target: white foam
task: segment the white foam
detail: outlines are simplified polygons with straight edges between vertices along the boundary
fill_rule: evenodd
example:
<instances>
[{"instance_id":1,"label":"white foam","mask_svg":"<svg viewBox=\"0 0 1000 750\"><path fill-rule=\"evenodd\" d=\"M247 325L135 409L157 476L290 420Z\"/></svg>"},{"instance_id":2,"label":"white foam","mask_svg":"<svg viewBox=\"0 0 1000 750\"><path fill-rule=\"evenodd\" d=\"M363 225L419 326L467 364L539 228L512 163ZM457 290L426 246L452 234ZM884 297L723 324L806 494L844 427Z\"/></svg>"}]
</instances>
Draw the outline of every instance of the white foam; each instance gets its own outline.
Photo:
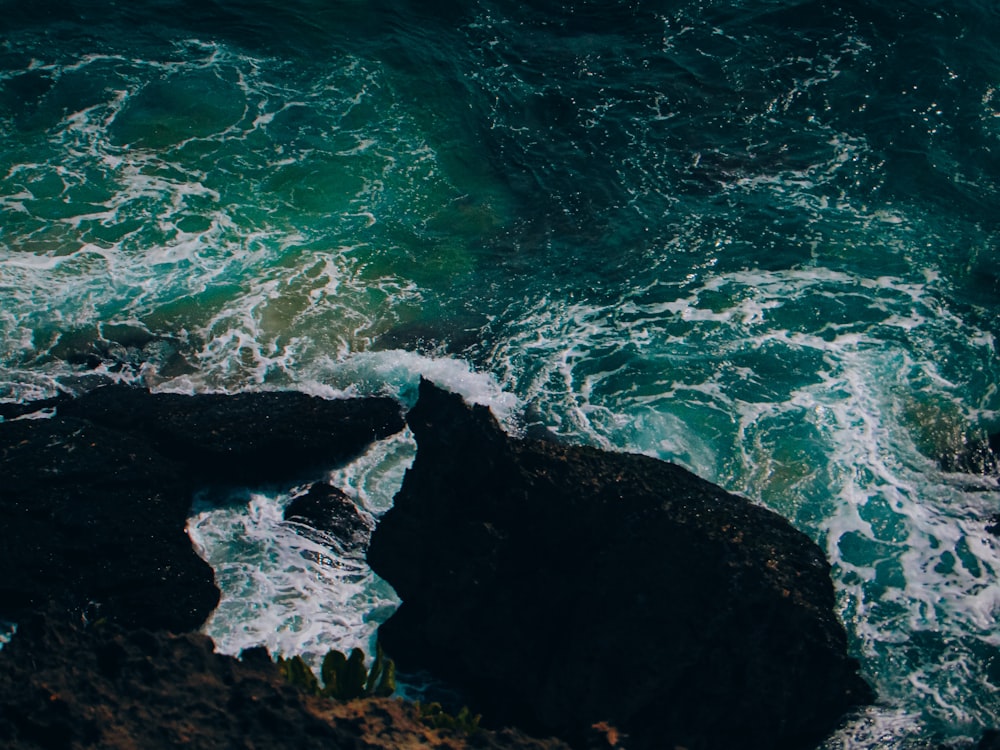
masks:
<instances>
[{"instance_id":1,"label":"white foam","mask_svg":"<svg viewBox=\"0 0 1000 750\"><path fill-rule=\"evenodd\" d=\"M416 443L408 427L400 432L377 443L350 464L331 473L329 480L332 485L342 489L355 499L360 506L377 518L391 507L396 493L402 484L405 472L411 465L416 453Z\"/></svg>"},{"instance_id":2,"label":"white foam","mask_svg":"<svg viewBox=\"0 0 1000 750\"><path fill-rule=\"evenodd\" d=\"M883 705L876 705L865 708L848 718L844 725L829 738L821 744L818 750L871 750L875 748L882 750L907 750L912 747L912 738L920 736L921 722L918 714L908 711Z\"/></svg>"},{"instance_id":3,"label":"white foam","mask_svg":"<svg viewBox=\"0 0 1000 750\"><path fill-rule=\"evenodd\" d=\"M330 365L318 375L322 381L338 383L351 383L362 392L385 392L412 406L416 402L418 385L421 377L431 380L441 387L461 395L467 402L488 406L499 421L510 430L517 431L519 411L522 403L515 395L504 390L490 374L475 371L468 362L449 357L427 355L404 350L387 350L374 352L360 352Z\"/></svg>"},{"instance_id":4,"label":"white foam","mask_svg":"<svg viewBox=\"0 0 1000 750\"><path fill-rule=\"evenodd\" d=\"M197 550L213 567L223 599L204 627L222 653L237 653L246 648L262 644L273 654L302 654L315 662L332 647L346 652L357 645L370 651L370 640L378 623L377 612L383 607L383 619L394 606L391 590L378 584L363 561L344 558L302 536L281 521L282 499L252 493L244 505L218 510L196 509L187 527Z\"/></svg>"},{"instance_id":5,"label":"white foam","mask_svg":"<svg viewBox=\"0 0 1000 750\"><path fill-rule=\"evenodd\" d=\"M344 131L341 118L380 87L381 72L354 58L331 62L328 70L290 71L284 61L249 57L220 45L187 40L179 58L166 61L85 55L60 65L45 66L57 80L66 75L104 74L92 65L115 64L121 84L103 100L64 115L53 129L51 160L8 165L3 207L29 216L53 210L26 186L55 174L64 184L55 220L29 219L21 236L9 233L0 252L0 308L16 313L5 338L30 343L25 352L37 358L58 337L35 333L83 329L94 322L97 304L104 320L122 318L143 321L186 298L192 301L182 334L205 345L188 356L200 365L200 374L181 377L177 387L230 390L312 380L310 363L342 358L362 348L394 321L396 309L412 308L420 300L414 284L390 271L374 277L366 266L383 248L357 238L359 230L377 228L383 216L410 195L417 215L436 197L427 190L454 193L437 166L436 157L406 113L388 100L373 103L379 112L365 131ZM246 99L244 118L219 132L154 149L115 144L113 126L149 80L216 67L224 80L233 74ZM327 171L334 155L346 173L359 175L362 180L343 184L356 192L331 197L339 225L302 216L286 195L267 188L281 166L308 166L315 156ZM306 128L320 128L324 137L303 142L280 116L294 107L302 111ZM243 164L252 176L225 173L233 159ZM211 145L204 157L185 149L195 141ZM241 142L250 137L263 139L249 151ZM163 382L151 373L154 386Z\"/></svg>"},{"instance_id":6,"label":"white foam","mask_svg":"<svg viewBox=\"0 0 1000 750\"><path fill-rule=\"evenodd\" d=\"M391 588L373 574L363 559L317 543L295 532L295 526L282 521L283 508L293 495L271 495L253 492L230 498L222 508L196 502L187 530L197 550L213 567L223 599L204 627L222 653L236 653L256 645L265 645L272 654L301 654L316 665L332 647L345 652L359 646L371 655L375 630L399 604ZM341 478L349 478L347 492L363 487L366 505L386 505L381 493L395 493L403 473L398 467L406 462L398 439L383 447L378 445L372 450L383 459L391 453L395 458L386 462L369 455L340 471Z\"/></svg>"},{"instance_id":7,"label":"white foam","mask_svg":"<svg viewBox=\"0 0 1000 750\"><path fill-rule=\"evenodd\" d=\"M335 546L324 546L296 532L295 525L283 522L283 508L303 487L284 493L239 492L219 506L219 498L196 500L188 525L188 533L197 551L213 568L223 599L203 628L222 653L235 653L262 644L273 654L300 654L317 667L325 652L335 647L345 653L357 646L372 654L375 630L399 605L392 588L375 576L358 552L346 553ZM374 444L364 455L330 475L332 482L353 497L363 511L377 515L389 507L416 450L411 437L405 432Z\"/></svg>"}]
</instances>

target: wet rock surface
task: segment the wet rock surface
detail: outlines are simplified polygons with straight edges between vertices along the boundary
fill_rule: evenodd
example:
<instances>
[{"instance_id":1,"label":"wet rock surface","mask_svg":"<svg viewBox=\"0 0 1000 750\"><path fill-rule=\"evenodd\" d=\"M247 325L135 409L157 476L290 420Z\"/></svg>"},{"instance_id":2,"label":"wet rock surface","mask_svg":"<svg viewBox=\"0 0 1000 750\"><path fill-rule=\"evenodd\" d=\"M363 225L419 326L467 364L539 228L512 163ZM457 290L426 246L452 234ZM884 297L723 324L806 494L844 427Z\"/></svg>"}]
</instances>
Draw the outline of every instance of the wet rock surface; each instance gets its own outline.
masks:
<instances>
[{"instance_id":1,"label":"wet rock surface","mask_svg":"<svg viewBox=\"0 0 1000 750\"><path fill-rule=\"evenodd\" d=\"M810 748L838 724L845 711L874 697L846 652L846 634L835 614L829 565L819 547L780 517L668 463L646 457L507 437L485 407L475 407L425 381L407 420L419 449L393 507L375 529L368 555L372 568L395 587L404 604L379 632L386 649L404 669L425 668L465 690L486 721L512 723L532 731L553 733L579 745L590 726L603 721L625 735L628 748Z\"/></svg>"},{"instance_id":2,"label":"wet rock surface","mask_svg":"<svg viewBox=\"0 0 1000 750\"><path fill-rule=\"evenodd\" d=\"M363 513L349 496L338 488L325 483L318 483L311 486L306 493L294 498L284 510L284 519L305 535L320 543L336 547L346 552L362 552L367 546L374 525L372 520Z\"/></svg>"},{"instance_id":3,"label":"wet rock surface","mask_svg":"<svg viewBox=\"0 0 1000 750\"><path fill-rule=\"evenodd\" d=\"M16 621L25 613L54 601L92 619L105 617L126 625L182 631L198 627L217 604L219 595L210 567L194 552L184 528L196 484L211 481L236 484L294 479L322 467L328 468L361 453L372 441L397 431L403 425L398 404L389 398L328 401L298 393L239 394L235 396L160 394L122 386L109 386L56 405L53 417L0 422L0 533L5 541L5 553L0 559L0 616Z\"/></svg>"}]
</instances>

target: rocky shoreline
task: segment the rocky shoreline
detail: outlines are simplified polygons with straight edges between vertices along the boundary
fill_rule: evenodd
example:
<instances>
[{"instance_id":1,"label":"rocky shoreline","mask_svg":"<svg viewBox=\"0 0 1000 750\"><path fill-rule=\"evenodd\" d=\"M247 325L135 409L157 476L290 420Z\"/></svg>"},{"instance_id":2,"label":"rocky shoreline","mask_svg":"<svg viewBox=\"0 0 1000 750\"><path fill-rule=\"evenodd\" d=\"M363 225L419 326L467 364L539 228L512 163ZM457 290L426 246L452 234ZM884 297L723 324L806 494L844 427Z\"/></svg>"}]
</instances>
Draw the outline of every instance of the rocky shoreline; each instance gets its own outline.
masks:
<instances>
[{"instance_id":1,"label":"rocky shoreline","mask_svg":"<svg viewBox=\"0 0 1000 750\"><path fill-rule=\"evenodd\" d=\"M646 458L509 438L489 413L425 382L417 405L405 416L418 441L418 454L392 509L373 532L369 554L373 567L395 586L405 602L380 635L400 667L426 667L463 689L487 728L471 736L426 726L408 704L386 698L339 705L294 690L263 651L255 650L238 659L213 653L209 639L195 633L219 600L211 570L194 552L183 531L194 488L212 483L247 484L313 479L404 426L400 406L389 398L328 401L296 393L184 396L109 385L77 398L38 404L55 413L47 418L25 406L0 424L0 532L10 543L0 565L0 616L19 624L15 637L0 652L0 742L9 747L365 747L652 747L809 749L852 708L874 697L846 652L845 631L834 615L829 568L818 548L781 518L669 464ZM296 513L296 522L309 524L327 503L346 537L363 546L370 529L354 526L342 493L320 489ZM535 741L521 731L558 738Z\"/></svg>"},{"instance_id":2,"label":"rocky shoreline","mask_svg":"<svg viewBox=\"0 0 1000 750\"><path fill-rule=\"evenodd\" d=\"M384 646L401 664L435 670L464 689L486 715L580 745L590 726L604 721L627 736L630 750L651 750L662 747L791 749L812 747L838 725L845 712L875 698L847 651L846 633L835 614L830 568L821 550L783 518L671 464L647 457L508 437L485 407L469 407L458 397L423 380L418 403L406 416L419 450L394 504L378 524L367 556L374 570L396 588L404 603L380 631Z\"/></svg>"},{"instance_id":3,"label":"rocky shoreline","mask_svg":"<svg viewBox=\"0 0 1000 750\"><path fill-rule=\"evenodd\" d=\"M157 394L125 386L106 386L60 404L52 417L0 422L0 468L4 478L0 491L0 530L7 541L0 578L0 616L18 622L25 613L47 607L53 601L95 619L103 617L125 625L183 632L200 627L219 601L212 570L194 551L184 529L195 487L218 482L236 485L321 476L323 469L354 457L375 440L397 432L404 425L399 405L391 399L326 400L295 392L196 396Z\"/></svg>"}]
</instances>

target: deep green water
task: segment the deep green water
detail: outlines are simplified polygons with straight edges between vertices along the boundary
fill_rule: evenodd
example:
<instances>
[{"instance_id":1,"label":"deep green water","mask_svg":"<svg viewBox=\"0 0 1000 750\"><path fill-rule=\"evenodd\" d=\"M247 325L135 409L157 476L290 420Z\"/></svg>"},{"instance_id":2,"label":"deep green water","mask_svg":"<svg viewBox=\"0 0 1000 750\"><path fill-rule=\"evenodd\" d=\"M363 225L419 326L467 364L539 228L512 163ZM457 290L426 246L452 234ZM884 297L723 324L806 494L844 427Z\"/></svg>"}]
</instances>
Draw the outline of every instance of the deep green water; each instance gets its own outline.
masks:
<instances>
[{"instance_id":1,"label":"deep green water","mask_svg":"<svg viewBox=\"0 0 1000 750\"><path fill-rule=\"evenodd\" d=\"M1000 326L1000 6L986 2L532 2L276 1L0 2L0 399L25 399L91 387L106 378L136 378L162 389L190 391L293 387L327 395L388 391L407 400L422 373L495 408L515 431L536 422L577 441L668 458L785 515L823 546L834 564L841 615L880 702L830 739L825 748L917 748L1000 725L1000 543L983 529L1000 505L997 483L963 458L986 432L1000 430L996 333ZM392 595L360 566L304 548L277 549L281 497L249 495L238 513L195 515L191 532L215 565L229 597L210 628L224 649L261 641L287 652L365 638L392 607ZM386 507L413 448L405 439L387 443L338 475L375 514Z\"/></svg>"}]
</instances>

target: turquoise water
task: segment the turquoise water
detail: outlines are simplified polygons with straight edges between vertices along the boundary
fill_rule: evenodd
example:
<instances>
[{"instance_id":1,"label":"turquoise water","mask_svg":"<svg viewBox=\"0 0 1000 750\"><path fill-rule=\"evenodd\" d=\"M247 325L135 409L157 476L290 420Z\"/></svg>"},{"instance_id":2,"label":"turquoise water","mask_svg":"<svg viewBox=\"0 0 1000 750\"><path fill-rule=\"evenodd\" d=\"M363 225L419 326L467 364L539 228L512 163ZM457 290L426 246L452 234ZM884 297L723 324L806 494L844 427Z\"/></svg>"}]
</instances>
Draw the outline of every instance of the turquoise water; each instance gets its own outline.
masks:
<instances>
[{"instance_id":1,"label":"turquoise water","mask_svg":"<svg viewBox=\"0 0 1000 750\"><path fill-rule=\"evenodd\" d=\"M0 398L17 400L86 389L106 378L137 379L163 390L197 391L292 387L326 395L387 392L409 400L422 373L496 408L513 432L539 423L576 441L667 458L783 514L824 547L834 564L839 605L855 652L882 699L829 740L825 748L908 748L970 736L1000 723L1000 543L982 530L1000 506L997 484L962 457L1000 423L996 337L1000 325L1000 13L991 3L674 2L466 3L282 1L16 3L0 0ZM270 547L286 498L248 492L235 516L195 508L190 531L225 580L226 599L209 628L224 649L261 641L286 652L365 640L393 605L393 595L352 560L325 558L306 544ZM413 447L405 440L384 445L337 476L374 516L385 509Z\"/></svg>"}]
</instances>

